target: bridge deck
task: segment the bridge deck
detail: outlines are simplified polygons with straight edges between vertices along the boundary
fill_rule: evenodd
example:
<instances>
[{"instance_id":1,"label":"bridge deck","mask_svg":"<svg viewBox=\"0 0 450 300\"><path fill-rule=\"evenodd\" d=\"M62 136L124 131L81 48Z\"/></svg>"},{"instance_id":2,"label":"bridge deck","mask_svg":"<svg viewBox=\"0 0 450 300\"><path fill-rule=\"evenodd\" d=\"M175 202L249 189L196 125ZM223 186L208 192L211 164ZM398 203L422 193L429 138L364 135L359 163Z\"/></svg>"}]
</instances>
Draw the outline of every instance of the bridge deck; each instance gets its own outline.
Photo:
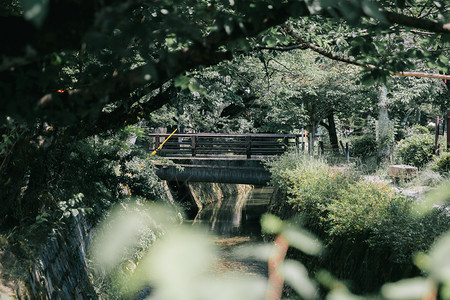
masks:
<instances>
[{"instance_id":1,"label":"bridge deck","mask_svg":"<svg viewBox=\"0 0 450 300\"><path fill-rule=\"evenodd\" d=\"M163 144L158 154L162 155L175 162L182 170L172 165L164 164L157 165L158 169L156 173L161 179L171 181L213 182L264 185L270 181L271 174L264 166L262 162L285 152L290 148L295 148L299 151L301 134L213 134L207 133L185 134L174 134L167 140L170 134L153 133L148 135L153 138L152 148L156 149Z\"/></svg>"},{"instance_id":2,"label":"bridge deck","mask_svg":"<svg viewBox=\"0 0 450 300\"><path fill-rule=\"evenodd\" d=\"M194 133L192 134L174 134L170 139L166 141L159 154L163 155L180 156L190 156L194 157L201 156L216 156L235 155L249 158L257 156L266 156L282 154L289 148L295 148L299 150L301 134L226 134ZM153 133L148 135L153 138L153 149L157 149L165 140L171 134Z\"/></svg>"}]
</instances>

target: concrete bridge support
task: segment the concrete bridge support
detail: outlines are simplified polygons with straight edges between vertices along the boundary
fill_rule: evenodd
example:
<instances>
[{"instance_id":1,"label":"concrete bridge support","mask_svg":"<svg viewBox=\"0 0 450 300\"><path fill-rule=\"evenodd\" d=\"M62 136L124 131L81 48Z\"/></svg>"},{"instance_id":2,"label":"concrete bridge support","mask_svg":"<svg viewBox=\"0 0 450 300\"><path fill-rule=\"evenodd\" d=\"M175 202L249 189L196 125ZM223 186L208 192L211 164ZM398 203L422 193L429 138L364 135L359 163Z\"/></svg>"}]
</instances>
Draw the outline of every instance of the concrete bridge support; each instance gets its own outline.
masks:
<instances>
[{"instance_id":1,"label":"concrete bridge support","mask_svg":"<svg viewBox=\"0 0 450 300\"><path fill-rule=\"evenodd\" d=\"M169 158L184 169L180 171L176 166L166 165L162 164L158 165L157 176L164 180L170 181L187 182L208 182L227 183L242 184L265 185L270 181L270 172L267 170L259 159L215 159L207 158L183 159Z\"/></svg>"}]
</instances>

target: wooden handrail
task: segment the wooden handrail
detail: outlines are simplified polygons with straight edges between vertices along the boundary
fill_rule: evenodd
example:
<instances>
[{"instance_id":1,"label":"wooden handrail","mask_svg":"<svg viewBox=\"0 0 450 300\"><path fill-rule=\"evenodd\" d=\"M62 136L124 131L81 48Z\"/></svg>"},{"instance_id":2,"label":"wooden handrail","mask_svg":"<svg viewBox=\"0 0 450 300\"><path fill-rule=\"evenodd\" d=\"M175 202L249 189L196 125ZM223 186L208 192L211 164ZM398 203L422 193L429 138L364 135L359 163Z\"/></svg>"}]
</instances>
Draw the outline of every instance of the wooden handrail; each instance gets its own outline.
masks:
<instances>
[{"instance_id":1,"label":"wooden handrail","mask_svg":"<svg viewBox=\"0 0 450 300\"><path fill-rule=\"evenodd\" d=\"M299 151L299 141L303 134L269 134L265 133L261 134L232 134L210 133L186 133L182 134L178 133L172 135L171 139L167 142L165 146L160 149L159 153L163 153L167 154L171 153L179 155L183 154L195 157L202 154L213 154L217 155L222 154L227 154L246 155L247 158L251 158L252 155L275 155L283 153L292 145ZM153 146L156 147L161 144L161 140L169 136L169 133L151 133L147 135L153 138L154 142Z\"/></svg>"},{"instance_id":2,"label":"wooden handrail","mask_svg":"<svg viewBox=\"0 0 450 300\"><path fill-rule=\"evenodd\" d=\"M269 134L265 133L239 134L232 134L212 133L177 133L172 136L173 138L180 137L188 137L193 136L202 137L211 137L234 138L244 138L248 136L254 137L256 138L260 137L261 138L282 138L287 137L289 138L302 137L302 134ZM154 136L166 137L170 135L170 133L148 133L150 134L146 134L151 137ZM303 137L307 137L306 133Z\"/></svg>"}]
</instances>

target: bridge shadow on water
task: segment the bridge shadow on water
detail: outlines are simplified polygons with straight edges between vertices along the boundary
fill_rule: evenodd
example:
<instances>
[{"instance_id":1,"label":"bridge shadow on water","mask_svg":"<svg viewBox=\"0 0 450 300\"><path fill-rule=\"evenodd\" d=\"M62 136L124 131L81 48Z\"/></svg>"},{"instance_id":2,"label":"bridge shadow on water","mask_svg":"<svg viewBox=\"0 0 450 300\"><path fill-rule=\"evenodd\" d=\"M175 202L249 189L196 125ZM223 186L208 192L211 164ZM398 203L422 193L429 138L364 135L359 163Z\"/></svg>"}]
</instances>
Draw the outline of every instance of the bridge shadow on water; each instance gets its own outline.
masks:
<instances>
[{"instance_id":1,"label":"bridge shadow on water","mask_svg":"<svg viewBox=\"0 0 450 300\"><path fill-rule=\"evenodd\" d=\"M261 216L266 212L273 192L273 188L266 186L237 185L238 193L224 193L222 197L217 202L211 203L204 208L195 219L194 224L201 224L207 226L216 236L216 243L221 251L221 259L216 271L219 273L232 271L250 276L267 276L267 263L259 261L245 260L238 259L232 255L233 251L237 248L262 240L260 221Z\"/></svg>"},{"instance_id":2,"label":"bridge shadow on water","mask_svg":"<svg viewBox=\"0 0 450 300\"><path fill-rule=\"evenodd\" d=\"M200 223L210 228L212 232L221 237L248 236L253 238L257 238L261 236L260 218L267 210L273 190L273 187L263 186L237 185L237 191L229 193L225 193L215 202L207 204L198 214L195 218L194 223Z\"/></svg>"}]
</instances>

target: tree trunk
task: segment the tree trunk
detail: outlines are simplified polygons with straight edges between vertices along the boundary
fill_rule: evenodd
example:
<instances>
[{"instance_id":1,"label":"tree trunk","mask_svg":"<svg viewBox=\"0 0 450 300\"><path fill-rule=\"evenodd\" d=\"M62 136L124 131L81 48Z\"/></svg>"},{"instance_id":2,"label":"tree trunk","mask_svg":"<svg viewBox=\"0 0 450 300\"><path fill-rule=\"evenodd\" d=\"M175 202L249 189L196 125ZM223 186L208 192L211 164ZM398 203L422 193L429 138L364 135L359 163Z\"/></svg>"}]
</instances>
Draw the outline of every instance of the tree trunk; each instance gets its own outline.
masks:
<instances>
[{"instance_id":1,"label":"tree trunk","mask_svg":"<svg viewBox=\"0 0 450 300\"><path fill-rule=\"evenodd\" d=\"M380 86L379 101L378 105L379 111L377 125L377 132L376 130L378 145L378 161L381 162L388 160L390 160L391 152L391 144L393 141L393 125L389 118L387 104L387 89L384 84Z\"/></svg>"},{"instance_id":2,"label":"tree trunk","mask_svg":"<svg viewBox=\"0 0 450 300\"><path fill-rule=\"evenodd\" d=\"M339 152L338 138L337 135L335 122L334 117L334 113L332 112L330 112L327 117L328 121L328 128L330 143L334 152Z\"/></svg>"},{"instance_id":3,"label":"tree trunk","mask_svg":"<svg viewBox=\"0 0 450 300\"><path fill-rule=\"evenodd\" d=\"M317 126L316 117L316 111L315 106L313 106L310 112L309 118L309 122L308 127L309 127L308 152L310 156L314 155L314 147L316 135Z\"/></svg>"}]
</instances>

